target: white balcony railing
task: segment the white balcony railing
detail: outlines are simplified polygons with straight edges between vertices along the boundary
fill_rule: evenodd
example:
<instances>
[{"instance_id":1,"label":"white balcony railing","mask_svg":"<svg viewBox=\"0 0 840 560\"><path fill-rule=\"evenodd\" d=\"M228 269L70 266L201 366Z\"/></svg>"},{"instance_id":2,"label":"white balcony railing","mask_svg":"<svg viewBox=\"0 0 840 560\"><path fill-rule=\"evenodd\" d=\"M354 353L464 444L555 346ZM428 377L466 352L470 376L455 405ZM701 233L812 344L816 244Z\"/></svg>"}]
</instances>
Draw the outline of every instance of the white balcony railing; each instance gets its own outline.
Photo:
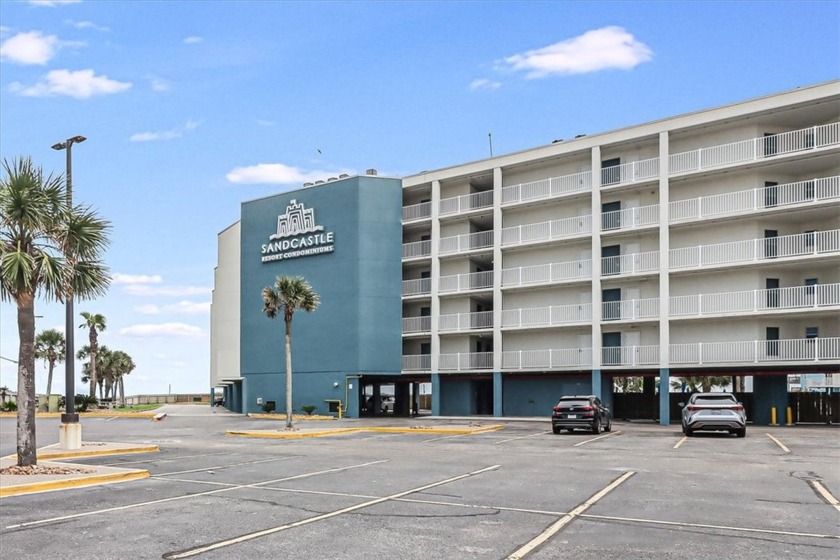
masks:
<instances>
[{"instance_id":1,"label":"white balcony railing","mask_svg":"<svg viewBox=\"0 0 840 560\"><path fill-rule=\"evenodd\" d=\"M493 326L493 311L477 312L441 315L439 318L439 331L444 332L461 332L485 329L491 329Z\"/></svg>"},{"instance_id":2,"label":"white balcony railing","mask_svg":"<svg viewBox=\"0 0 840 560\"><path fill-rule=\"evenodd\" d=\"M493 243L493 231L484 231L448 237L440 239L440 255L445 255L492 247Z\"/></svg>"},{"instance_id":3,"label":"white balcony railing","mask_svg":"<svg viewBox=\"0 0 840 560\"><path fill-rule=\"evenodd\" d=\"M581 323L590 323L592 319L592 303L587 303L578 304L532 308L511 309L503 310L501 328L526 328L545 327Z\"/></svg>"},{"instance_id":4,"label":"white balcony railing","mask_svg":"<svg viewBox=\"0 0 840 560\"><path fill-rule=\"evenodd\" d=\"M659 318L660 298L645 298L606 302L602 302L601 307L601 318L606 321L629 320Z\"/></svg>"},{"instance_id":5,"label":"white balcony railing","mask_svg":"<svg viewBox=\"0 0 840 560\"><path fill-rule=\"evenodd\" d=\"M402 221L405 222L428 218L431 216L431 202L424 202L417 204L403 207L402 212Z\"/></svg>"},{"instance_id":6,"label":"white balcony railing","mask_svg":"<svg viewBox=\"0 0 840 560\"><path fill-rule=\"evenodd\" d=\"M424 240L422 241L412 242L403 244L402 258L407 259L429 257L431 254L431 240Z\"/></svg>"},{"instance_id":7,"label":"white balcony railing","mask_svg":"<svg viewBox=\"0 0 840 560\"><path fill-rule=\"evenodd\" d=\"M543 285L575 280L592 278L592 259L583 260L503 269L502 274L502 288Z\"/></svg>"},{"instance_id":8,"label":"white balcony railing","mask_svg":"<svg viewBox=\"0 0 840 560\"><path fill-rule=\"evenodd\" d=\"M456 214L482 208L488 208L493 206L493 191L489 190L440 200L439 215L442 216Z\"/></svg>"},{"instance_id":9,"label":"white balcony railing","mask_svg":"<svg viewBox=\"0 0 840 560\"><path fill-rule=\"evenodd\" d=\"M493 271L480 271L482 272L469 273L454 275L440 277L438 289L440 294L457 293L462 293L475 290L488 289L493 287Z\"/></svg>"},{"instance_id":10,"label":"white balcony railing","mask_svg":"<svg viewBox=\"0 0 840 560\"><path fill-rule=\"evenodd\" d=\"M506 370L555 370L573 368L588 368L592 366L592 348L569 348L567 349L548 349L503 351L502 356L502 367Z\"/></svg>"},{"instance_id":11,"label":"white balcony railing","mask_svg":"<svg viewBox=\"0 0 840 560\"><path fill-rule=\"evenodd\" d=\"M670 269L676 269L698 267L721 264L740 263L840 252L840 229L836 230L818 231L791 235L681 248L669 250Z\"/></svg>"},{"instance_id":12,"label":"white balcony railing","mask_svg":"<svg viewBox=\"0 0 840 560\"><path fill-rule=\"evenodd\" d=\"M587 215L524 225L510 227L502 229L502 246L509 246L543 242L585 235L589 235L592 230L592 222L591 215Z\"/></svg>"},{"instance_id":13,"label":"white balcony railing","mask_svg":"<svg viewBox=\"0 0 840 560\"><path fill-rule=\"evenodd\" d=\"M659 271L659 251L636 253L606 257L601 257L601 272L602 276L630 275L654 272Z\"/></svg>"},{"instance_id":14,"label":"white balcony railing","mask_svg":"<svg viewBox=\"0 0 840 560\"><path fill-rule=\"evenodd\" d=\"M402 284L402 296L427 295L431 294L431 278L422 278L420 279L416 279L404 280Z\"/></svg>"},{"instance_id":15,"label":"white balcony railing","mask_svg":"<svg viewBox=\"0 0 840 560\"><path fill-rule=\"evenodd\" d=\"M805 309L834 306L840 306L840 283L782 288L681 296L671 297L669 306L671 317L719 315L730 315L785 310Z\"/></svg>"},{"instance_id":16,"label":"white balcony railing","mask_svg":"<svg viewBox=\"0 0 840 560\"><path fill-rule=\"evenodd\" d=\"M431 332L431 316L419 316L417 317L408 317L402 319L402 333L405 334L420 333Z\"/></svg>"},{"instance_id":17,"label":"white balcony railing","mask_svg":"<svg viewBox=\"0 0 840 560\"><path fill-rule=\"evenodd\" d=\"M647 206L631 208L601 213L601 227L602 231L628 230L655 225L659 224L659 204Z\"/></svg>"},{"instance_id":18,"label":"white balcony railing","mask_svg":"<svg viewBox=\"0 0 840 560\"><path fill-rule=\"evenodd\" d=\"M402 371L431 371L431 355L425 354L419 355L402 355Z\"/></svg>"},{"instance_id":19,"label":"white balcony railing","mask_svg":"<svg viewBox=\"0 0 840 560\"><path fill-rule=\"evenodd\" d=\"M591 190L592 178L591 170L578 173L545 179L503 187L502 192L502 205L549 199L572 193Z\"/></svg>"},{"instance_id":20,"label":"white balcony railing","mask_svg":"<svg viewBox=\"0 0 840 560\"><path fill-rule=\"evenodd\" d=\"M796 339L770 341L766 340L672 344L670 348L670 364L691 364L696 365L730 363L806 362L815 362L840 359L840 337Z\"/></svg>"},{"instance_id":21,"label":"white balcony railing","mask_svg":"<svg viewBox=\"0 0 840 560\"><path fill-rule=\"evenodd\" d=\"M659 364L659 345L638 345L631 346L605 347L601 349L601 366L647 366Z\"/></svg>"},{"instance_id":22,"label":"white balcony railing","mask_svg":"<svg viewBox=\"0 0 840 560\"><path fill-rule=\"evenodd\" d=\"M817 178L805 181L765 187L671 202L669 206L670 222L675 223L714 217L732 215L800 204L811 204L840 199L840 175L826 178Z\"/></svg>"},{"instance_id":23,"label":"white balcony railing","mask_svg":"<svg viewBox=\"0 0 840 560\"><path fill-rule=\"evenodd\" d=\"M659 177L659 157L645 160L637 161L604 168L601 169L601 186L611 186L648 180Z\"/></svg>"},{"instance_id":24,"label":"white balcony railing","mask_svg":"<svg viewBox=\"0 0 840 560\"><path fill-rule=\"evenodd\" d=\"M487 369L492 369L493 365L493 352L484 352L482 353L462 353L440 354L439 359L439 369L442 371L457 371Z\"/></svg>"},{"instance_id":25,"label":"white balcony railing","mask_svg":"<svg viewBox=\"0 0 840 560\"><path fill-rule=\"evenodd\" d=\"M840 144L840 123L832 123L798 130L755 138L742 141L669 155L669 169L671 175L687 172L713 168L763 159L785 154L821 148Z\"/></svg>"}]
</instances>

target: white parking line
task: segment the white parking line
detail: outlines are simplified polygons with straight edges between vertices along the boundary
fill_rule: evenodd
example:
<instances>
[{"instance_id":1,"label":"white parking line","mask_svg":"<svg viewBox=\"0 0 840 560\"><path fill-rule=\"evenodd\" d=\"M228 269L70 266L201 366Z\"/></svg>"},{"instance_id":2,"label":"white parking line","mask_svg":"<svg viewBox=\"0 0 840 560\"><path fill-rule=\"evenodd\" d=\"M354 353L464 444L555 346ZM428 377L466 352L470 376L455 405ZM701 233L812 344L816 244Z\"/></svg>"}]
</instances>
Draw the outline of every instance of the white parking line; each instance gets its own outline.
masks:
<instances>
[{"instance_id":1,"label":"white parking line","mask_svg":"<svg viewBox=\"0 0 840 560\"><path fill-rule=\"evenodd\" d=\"M511 438L505 439L493 443L498 444L516 440L530 438L540 436L551 433L551 431L547 430L539 433L522 436Z\"/></svg>"},{"instance_id":2,"label":"white parking line","mask_svg":"<svg viewBox=\"0 0 840 560\"><path fill-rule=\"evenodd\" d=\"M814 480L807 481L812 487L825 501L831 505L840 512L840 501L831 494L828 490L821 482Z\"/></svg>"},{"instance_id":3,"label":"white parking line","mask_svg":"<svg viewBox=\"0 0 840 560\"><path fill-rule=\"evenodd\" d=\"M679 449L687 440L688 442L688 438L687 436L683 436L673 447L673 449Z\"/></svg>"},{"instance_id":4,"label":"white parking line","mask_svg":"<svg viewBox=\"0 0 840 560\"><path fill-rule=\"evenodd\" d=\"M791 453L791 450L784 445L784 444L772 435L768 433L765 434L775 443L786 453Z\"/></svg>"},{"instance_id":5,"label":"white parking line","mask_svg":"<svg viewBox=\"0 0 840 560\"><path fill-rule=\"evenodd\" d=\"M420 443L425 443L432 442L449 439L463 437L467 435L473 435L471 434L456 434L452 435L442 436L434 438L421 441Z\"/></svg>"},{"instance_id":6,"label":"white parking line","mask_svg":"<svg viewBox=\"0 0 840 560\"><path fill-rule=\"evenodd\" d=\"M551 525L536 537L521 547L508 557L507 560L520 560L532 552L558 532L566 525L588 509L598 501L635 474L635 471L628 471L612 482L604 488Z\"/></svg>"},{"instance_id":7,"label":"white parking line","mask_svg":"<svg viewBox=\"0 0 840 560\"><path fill-rule=\"evenodd\" d=\"M612 436L618 435L622 433L621 431L614 431L599 436L594 438L582 441L573 445L575 447L584 445L588 443L596 441Z\"/></svg>"},{"instance_id":8,"label":"white parking line","mask_svg":"<svg viewBox=\"0 0 840 560\"><path fill-rule=\"evenodd\" d=\"M219 453L206 453L191 455L183 455L164 459L160 459L155 457L151 458L146 458L139 460L108 463L101 464L103 466L119 466L131 464L146 463L161 463L179 461L189 458L202 457L207 457L223 455L232 455L235 453L229 452L221 452Z\"/></svg>"},{"instance_id":9,"label":"white parking line","mask_svg":"<svg viewBox=\"0 0 840 560\"><path fill-rule=\"evenodd\" d=\"M287 457L273 458L269 459L241 462L230 464L207 467L187 470L155 474L154 477L162 477L192 473L201 472L221 470L227 468L240 466L266 463L287 460L293 458L291 455Z\"/></svg>"},{"instance_id":10,"label":"white parking line","mask_svg":"<svg viewBox=\"0 0 840 560\"><path fill-rule=\"evenodd\" d=\"M295 522L247 534L234 538L180 552L164 554L163 558L167 560L174 560L191 557L221 548L237 544L293 528L313 523L398 498L414 493L420 492L459 480L491 471L499 468L499 464L481 469L401 492L372 500Z\"/></svg>"},{"instance_id":11,"label":"white parking line","mask_svg":"<svg viewBox=\"0 0 840 560\"><path fill-rule=\"evenodd\" d=\"M251 484L239 485L203 492L178 496L98 510L29 522L7 526L5 529L13 529L38 525L101 514L130 509L156 504L188 499L246 488L259 488L265 485L311 477L323 474L330 474L387 462L387 460L379 460L345 467L341 467L297 475Z\"/></svg>"}]
</instances>

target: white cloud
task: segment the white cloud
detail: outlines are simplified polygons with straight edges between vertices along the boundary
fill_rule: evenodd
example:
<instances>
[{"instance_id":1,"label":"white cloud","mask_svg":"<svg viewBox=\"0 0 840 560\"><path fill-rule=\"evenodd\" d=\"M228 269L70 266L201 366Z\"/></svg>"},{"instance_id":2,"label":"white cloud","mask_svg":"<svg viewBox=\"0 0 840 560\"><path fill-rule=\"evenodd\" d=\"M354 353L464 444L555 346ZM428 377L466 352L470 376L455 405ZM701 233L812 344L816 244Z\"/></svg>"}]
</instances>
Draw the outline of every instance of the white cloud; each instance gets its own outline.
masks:
<instances>
[{"instance_id":1,"label":"white cloud","mask_svg":"<svg viewBox=\"0 0 840 560\"><path fill-rule=\"evenodd\" d=\"M305 171L298 168L277 163L271 164L262 163L252 166L235 168L226 175L228 181L239 184L295 184L325 180L329 177L336 177L340 174L355 174L351 171L329 171L317 170Z\"/></svg>"},{"instance_id":2,"label":"white cloud","mask_svg":"<svg viewBox=\"0 0 840 560\"><path fill-rule=\"evenodd\" d=\"M199 126L200 122L190 120L183 126L165 131L155 132L144 132L132 134L129 141L140 142L162 140L168 140L183 137L185 131L193 130Z\"/></svg>"},{"instance_id":3,"label":"white cloud","mask_svg":"<svg viewBox=\"0 0 840 560\"><path fill-rule=\"evenodd\" d=\"M197 36L189 36L183 39L184 44L197 44L202 42L205 40L201 37Z\"/></svg>"},{"instance_id":4,"label":"white cloud","mask_svg":"<svg viewBox=\"0 0 840 560\"><path fill-rule=\"evenodd\" d=\"M27 65L45 65L54 57L57 50L60 46L60 40L54 35L44 35L38 31L30 31L17 34L0 43L0 60Z\"/></svg>"},{"instance_id":5,"label":"white cloud","mask_svg":"<svg viewBox=\"0 0 840 560\"><path fill-rule=\"evenodd\" d=\"M502 83L482 78L474 80L470 83L469 88L471 91L482 90L495 90L501 87Z\"/></svg>"},{"instance_id":6,"label":"white cloud","mask_svg":"<svg viewBox=\"0 0 840 560\"><path fill-rule=\"evenodd\" d=\"M150 77L151 89L156 92L170 91L171 87L169 82L163 79L156 77Z\"/></svg>"},{"instance_id":7,"label":"white cloud","mask_svg":"<svg viewBox=\"0 0 840 560\"><path fill-rule=\"evenodd\" d=\"M195 302L184 300L173 304L161 306L151 304L134 307L134 311L141 314L155 315L165 313L187 315L210 314L211 301L201 302Z\"/></svg>"},{"instance_id":8,"label":"white cloud","mask_svg":"<svg viewBox=\"0 0 840 560\"><path fill-rule=\"evenodd\" d=\"M582 35L538 49L507 57L499 63L499 67L526 72L526 78L540 78L552 75L564 75L586 73L615 68L629 70L641 63L651 60L653 51L646 45L636 40L634 36L621 27L609 26L589 31Z\"/></svg>"},{"instance_id":9,"label":"white cloud","mask_svg":"<svg viewBox=\"0 0 840 560\"><path fill-rule=\"evenodd\" d=\"M55 7L59 5L79 3L83 0L29 0L30 5L49 7Z\"/></svg>"},{"instance_id":10,"label":"white cloud","mask_svg":"<svg viewBox=\"0 0 840 560\"><path fill-rule=\"evenodd\" d=\"M175 337L178 338L196 338L204 336L202 329L193 325L182 323L162 323L158 324L142 324L126 327L119 330L119 335L144 338L164 337L169 338Z\"/></svg>"},{"instance_id":11,"label":"white cloud","mask_svg":"<svg viewBox=\"0 0 840 560\"><path fill-rule=\"evenodd\" d=\"M275 121L263 119L259 119L258 121L257 119L257 124L260 126L270 127L275 125L276 123Z\"/></svg>"},{"instance_id":12,"label":"white cloud","mask_svg":"<svg viewBox=\"0 0 840 560\"><path fill-rule=\"evenodd\" d=\"M158 275L135 275L116 273L112 277L112 284L158 284L162 283L162 276Z\"/></svg>"},{"instance_id":13,"label":"white cloud","mask_svg":"<svg viewBox=\"0 0 840 560\"><path fill-rule=\"evenodd\" d=\"M98 95L104 95L120 93L132 87L132 83L120 82L112 80L105 76L96 76L92 69L72 71L62 69L50 71L43 80L32 86L25 86L17 82L10 84L10 91L28 97L40 97L67 96L79 99L85 99Z\"/></svg>"},{"instance_id":14,"label":"white cloud","mask_svg":"<svg viewBox=\"0 0 840 560\"><path fill-rule=\"evenodd\" d=\"M109 27L100 26L90 21L81 21L67 20L66 24L67 23L78 29L92 29L97 31L106 32L110 31Z\"/></svg>"},{"instance_id":15,"label":"white cloud","mask_svg":"<svg viewBox=\"0 0 840 560\"><path fill-rule=\"evenodd\" d=\"M145 297L150 296L184 297L189 296L209 296L212 292L212 288L195 286L155 286L147 284L128 284L123 288L123 292L129 295Z\"/></svg>"}]
</instances>

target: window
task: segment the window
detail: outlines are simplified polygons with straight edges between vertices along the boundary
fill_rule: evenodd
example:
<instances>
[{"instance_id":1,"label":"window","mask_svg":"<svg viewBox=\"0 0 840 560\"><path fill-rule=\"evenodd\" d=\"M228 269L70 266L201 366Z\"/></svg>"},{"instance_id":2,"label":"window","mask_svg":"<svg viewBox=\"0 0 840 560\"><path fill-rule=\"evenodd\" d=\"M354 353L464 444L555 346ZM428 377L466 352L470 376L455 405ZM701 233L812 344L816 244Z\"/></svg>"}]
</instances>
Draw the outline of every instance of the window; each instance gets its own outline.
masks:
<instances>
[{"instance_id":1,"label":"window","mask_svg":"<svg viewBox=\"0 0 840 560\"><path fill-rule=\"evenodd\" d=\"M818 278L809 278L805 280L805 294L808 296L813 296L815 292L815 288L818 284Z\"/></svg>"},{"instance_id":2,"label":"window","mask_svg":"<svg viewBox=\"0 0 840 560\"><path fill-rule=\"evenodd\" d=\"M602 161L601 180L602 187L603 186L619 183L621 180L620 165L621 161L620 158L614 158Z\"/></svg>"},{"instance_id":3,"label":"window","mask_svg":"<svg viewBox=\"0 0 840 560\"><path fill-rule=\"evenodd\" d=\"M819 327L813 326L815 327L806 327L805 332L805 338L811 341L819 337Z\"/></svg>"},{"instance_id":4,"label":"window","mask_svg":"<svg viewBox=\"0 0 840 560\"><path fill-rule=\"evenodd\" d=\"M816 230L810 230L805 232L805 245L806 249L810 249L814 248L815 240L815 236Z\"/></svg>"},{"instance_id":5,"label":"window","mask_svg":"<svg viewBox=\"0 0 840 560\"><path fill-rule=\"evenodd\" d=\"M804 183L804 200L814 200L815 196L815 184L814 180L809 180Z\"/></svg>"}]
</instances>

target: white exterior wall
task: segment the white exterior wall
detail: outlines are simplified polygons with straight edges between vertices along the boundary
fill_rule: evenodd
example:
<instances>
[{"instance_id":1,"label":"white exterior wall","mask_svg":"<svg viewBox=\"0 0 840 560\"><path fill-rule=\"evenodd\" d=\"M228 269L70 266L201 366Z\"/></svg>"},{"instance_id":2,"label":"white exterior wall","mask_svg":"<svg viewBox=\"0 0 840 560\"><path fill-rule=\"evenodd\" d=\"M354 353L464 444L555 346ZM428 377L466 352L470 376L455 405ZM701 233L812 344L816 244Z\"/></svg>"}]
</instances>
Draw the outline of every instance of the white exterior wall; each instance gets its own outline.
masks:
<instances>
[{"instance_id":1,"label":"white exterior wall","mask_svg":"<svg viewBox=\"0 0 840 560\"><path fill-rule=\"evenodd\" d=\"M240 241L241 223L237 222L218 235L218 263L214 273L214 286L211 305L211 387L219 387L221 381L240 378L240 284Z\"/></svg>"}]
</instances>

